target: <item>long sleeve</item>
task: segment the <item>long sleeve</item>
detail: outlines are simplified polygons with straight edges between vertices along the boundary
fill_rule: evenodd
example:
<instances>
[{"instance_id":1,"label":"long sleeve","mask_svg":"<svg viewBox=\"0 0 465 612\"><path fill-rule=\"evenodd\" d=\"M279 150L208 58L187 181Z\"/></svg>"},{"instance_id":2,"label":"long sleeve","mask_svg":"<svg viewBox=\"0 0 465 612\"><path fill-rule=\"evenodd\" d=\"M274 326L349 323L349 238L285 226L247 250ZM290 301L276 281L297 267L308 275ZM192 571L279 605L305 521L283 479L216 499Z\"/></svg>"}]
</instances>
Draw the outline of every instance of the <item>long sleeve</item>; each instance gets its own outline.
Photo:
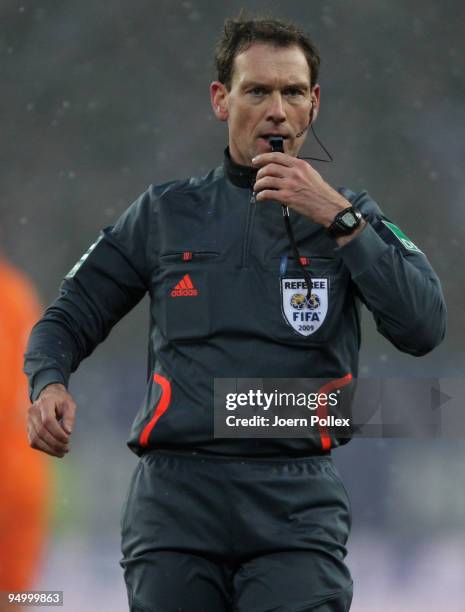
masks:
<instances>
[{"instance_id":1,"label":"long sleeve","mask_svg":"<svg viewBox=\"0 0 465 612\"><path fill-rule=\"evenodd\" d=\"M430 351L443 340L446 330L446 307L439 279L424 254L386 217L382 213L378 206L365 191L357 195L345 188L340 192L363 214L368 223L361 233L342 247L335 249L348 268L357 291L361 299L373 314L379 332L392 342L401 351L417 356L423 355Z\"/></svg>"},{"instance_id":2,"label":"long sleeve","mask_svg":"<svg viewBox=\"0 0 465 612\"><path fill-rule=\"evenodd\" d=\"M25 356L24 370L29 379L31 401L35 401L43 388L49 384L59 382L67 386L70 374L75 371L82 360L93 352L96 346L105 339L114 325L141 300L148 288L152 254L151 243L153 219L151 194L149 189L128 208L115 225L104 229L97 240L88 250L63 280L59 296L47 309L32 331Z\"/></svg>"}]
</instances>

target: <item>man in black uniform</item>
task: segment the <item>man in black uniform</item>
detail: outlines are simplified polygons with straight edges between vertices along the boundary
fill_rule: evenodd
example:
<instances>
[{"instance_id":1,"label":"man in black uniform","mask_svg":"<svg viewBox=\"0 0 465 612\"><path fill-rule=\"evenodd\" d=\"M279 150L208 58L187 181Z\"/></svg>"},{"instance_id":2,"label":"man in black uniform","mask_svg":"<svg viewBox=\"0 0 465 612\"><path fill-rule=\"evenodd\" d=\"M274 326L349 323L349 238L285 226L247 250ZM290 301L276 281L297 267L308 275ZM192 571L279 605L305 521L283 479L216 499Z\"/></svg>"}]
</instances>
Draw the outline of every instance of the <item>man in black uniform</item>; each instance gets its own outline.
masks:
<instances>
[{"instance_id":1,"label":"man in black uniform","mask_svg":"<svg viewBox=\"0 0 465 612\"><path fill-rule=\"evenodd\" d=\"M367 193L331 188L311 165L296 157L305 139L306 129L317 116L320 100L318 51L309 38L293 25L272 20L239 20L228 20L216 52L218 79L210 86L214 115L229 126L229 145L222 165L205 176L148 188L112 227L106 229L64 280L60 295L33 329L26 357L32 400L28 429L30 446L61 458L68 451L76 407L66 389L70 375L111 329L149 291L151 308L149 372L146 396L135 419L128 444L140 457L122 514L123 565L131 611L248 612L340 612L350 609L352 582L344 560L350 525L350 504L329 452L342 442L330 431L303 438L226 439L213 436L213 378L312 378L329 380L328 390L342 388L357 376L361 301L371 310L380 332L402 351L421 356L438 344L445 334L445 307L440 284L424 254L384 215ZM291 308L312 313L312 325L300 325ZM285 286L305 287L304 295L290 295ZM283 152L272 152L272 143L282 141Z\"/></svg>"}]
</instances>

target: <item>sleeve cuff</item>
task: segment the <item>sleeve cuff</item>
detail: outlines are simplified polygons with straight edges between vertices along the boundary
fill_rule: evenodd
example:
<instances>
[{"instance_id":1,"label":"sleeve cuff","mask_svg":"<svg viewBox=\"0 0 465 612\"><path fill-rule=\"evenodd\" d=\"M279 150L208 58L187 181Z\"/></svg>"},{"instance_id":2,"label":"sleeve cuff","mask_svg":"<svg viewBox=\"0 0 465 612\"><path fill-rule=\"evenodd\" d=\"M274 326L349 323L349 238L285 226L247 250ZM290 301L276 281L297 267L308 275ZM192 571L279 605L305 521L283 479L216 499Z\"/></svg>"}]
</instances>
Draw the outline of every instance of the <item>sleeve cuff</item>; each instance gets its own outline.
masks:
<instances>
[{"instance_id":1,"label":"sleeve cuff","mask_svg":"<svg viewBox=\"0 0 465 612\"><path fill-rule=\"evenodd\" d=\"M372 266L374 262L382 256L390 248L380 237L368 221L363 231L343 246L335 248L336 255L339 255L347 266L353 278L361 274Z\"/></svg>"},{"instance_id":2,"label":"sleeve cuff","mask_svg":"<svg viewBox=\"0 0 465 612\"><path fill-rule=\"evenodd\" d=\"M33 384L31 388L30 395L31 402L35 402L43 389L47 386L51 384L56 383L62 384L66 386L66 382L62 374L59 370L53 369L47 369L38 373L34 378Z\"/></svg>"}]
</instances>

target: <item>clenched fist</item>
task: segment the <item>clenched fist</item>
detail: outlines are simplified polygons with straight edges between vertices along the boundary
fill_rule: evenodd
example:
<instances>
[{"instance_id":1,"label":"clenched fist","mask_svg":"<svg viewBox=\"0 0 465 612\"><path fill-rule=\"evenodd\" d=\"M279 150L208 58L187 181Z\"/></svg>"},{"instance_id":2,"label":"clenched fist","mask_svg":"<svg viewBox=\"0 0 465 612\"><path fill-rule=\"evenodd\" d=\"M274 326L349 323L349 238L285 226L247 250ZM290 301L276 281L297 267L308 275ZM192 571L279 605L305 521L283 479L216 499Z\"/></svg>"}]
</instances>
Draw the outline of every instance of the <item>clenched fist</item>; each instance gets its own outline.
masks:
<instances>
[{"instance_id":1,"label":"clenched fist","mask_svg":"<svg viewBox=\"0 0 465 612\"><path fill-rule=\"evenodd\" d=\"M37 399L29 408L27 426L29 443L31 447L55 457L63 458L69 451L69 443L75 420L76 405L73 399L62 384L51 384L44 388Z\"/></svg>"}]
</instances>

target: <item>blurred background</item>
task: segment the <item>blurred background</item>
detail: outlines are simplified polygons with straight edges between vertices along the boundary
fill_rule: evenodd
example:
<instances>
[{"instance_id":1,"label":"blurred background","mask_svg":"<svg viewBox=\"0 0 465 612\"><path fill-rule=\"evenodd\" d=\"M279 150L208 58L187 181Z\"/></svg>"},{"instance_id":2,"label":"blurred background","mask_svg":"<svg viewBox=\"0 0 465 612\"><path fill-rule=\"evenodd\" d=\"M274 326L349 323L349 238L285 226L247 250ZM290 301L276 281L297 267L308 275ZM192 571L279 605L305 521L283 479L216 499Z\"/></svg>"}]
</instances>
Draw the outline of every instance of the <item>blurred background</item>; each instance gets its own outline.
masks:
<instances>
[{"instance_id":1,"label":"blurred background","mask_svg":"<svg viewBox=\"0 0 465 612\"><path fill-rule=\"evenodd\" d=\"M365 187L386 212L427 255L442 281L449 311L449 329L446 341L431 354L420 359L402 355L377 334L367 310L364 317L364 341L360 358L362 375L462 377L465 367L465 338L463 265L465 252L464 195L464 4L458 0L411 0L407 2L314 0L288 2L179 0L114 0L110 2L39 0L35 2L2 0L0 5L1 141L0 254L30 278L44 307L55 297L61 280L106 225L110 225L149 184L203 174L220 163L226 140L225 126L216 122L209 105L208 85L215 77L211 52L224 20L244 8L294 20L307 30L321 49L322 106L315 129L336 160L333 164L314 164L328 182L358 190ZM441 609L460 612L465 596L465 439L358 439L334 453L352 499L354 517L348 562L355 580L354 612L426 612ZM72 378L70 389L79 406L72 451L64 460L50 460L51 483L49 528L34 588L64 591L65 611L121 612L128 609L119 560L119 513L136 459L124 444L145 386L148 310L146 300L127 316ZM316 144L308 140L301 154L320 153Z\"/></svg>"}]
</instances>

